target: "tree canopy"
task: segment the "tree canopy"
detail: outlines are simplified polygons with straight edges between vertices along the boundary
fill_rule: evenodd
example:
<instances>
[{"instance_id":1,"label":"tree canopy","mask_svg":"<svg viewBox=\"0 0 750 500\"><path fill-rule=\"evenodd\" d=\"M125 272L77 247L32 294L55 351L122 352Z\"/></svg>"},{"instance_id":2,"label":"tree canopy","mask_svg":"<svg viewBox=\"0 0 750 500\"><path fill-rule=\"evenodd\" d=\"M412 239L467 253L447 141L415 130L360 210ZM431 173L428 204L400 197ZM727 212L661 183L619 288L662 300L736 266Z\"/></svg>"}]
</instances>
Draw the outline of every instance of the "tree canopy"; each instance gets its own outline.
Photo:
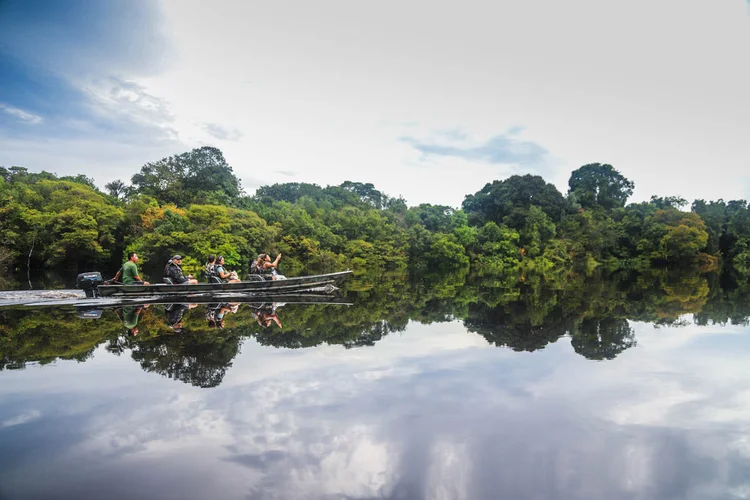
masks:
<instances>
[{"instance_id":1,"label":"tree canopy","mask_svg":"<svg viewBox=\"0 0 750 500\"><path fill-rule=\"evenodd\" d=\"M569 196L574 202L585 208L601 207L607 210L624 207L627 200L633 193L634 183L626 178L609 164L594 163L583 166L572 172L569 182Z\"/></svg>"},{"instance_id":2,"label":"tree canopy","mask_svg":"<svg viewBox=\"0 0 750 500\"><path fill-rule=\"evenodd\" d=\"M298 182L261 186L251 195L244 194L241 183L219 149L203 147L143 165L127 183L119 179L108 183L102 193L91 178L81 175L61 177L49 172L31 172L21 166L0 167L0 266L13 270L62 266L90 269L93 265L117 268L128 251L138 251L146 274L159 271L170 254L184 253L186 271L198 273L207 254L224 254L228 266L245 271L256 254L283 252L285 274L352 268L360 272L370 269L408 269L416 273L461 269L486 277L531 268L546 273L589 271L597 266L644 269L653 266L715 268L720 265L741 277L750 275L750 208L745 200L694 201L688 210L687 201L678 196L652 196L648 202L626 204L635 185L609 164L591 163L572 171L567 197L538 175L515 175L488 183L476 193L466 195L461 208L425 203L410 207L403 198L390 196L369 183L347 181L330 187Z\"/></svg>"}]
</instances>

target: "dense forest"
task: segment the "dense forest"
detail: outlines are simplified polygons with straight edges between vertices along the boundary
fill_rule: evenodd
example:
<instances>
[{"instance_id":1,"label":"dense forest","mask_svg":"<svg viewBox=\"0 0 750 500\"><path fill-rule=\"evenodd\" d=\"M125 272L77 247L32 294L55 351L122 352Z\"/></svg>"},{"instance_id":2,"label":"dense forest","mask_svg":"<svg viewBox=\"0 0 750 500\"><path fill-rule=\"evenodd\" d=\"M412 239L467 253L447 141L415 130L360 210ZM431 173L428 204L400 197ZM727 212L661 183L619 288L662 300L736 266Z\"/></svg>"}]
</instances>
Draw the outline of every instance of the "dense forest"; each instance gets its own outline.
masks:
<instances>
[{"instance_id":1,"label":"dense forest","mask_svg":"<svg viewBox=\"0 0 750 500\"><path fill-rule=\"evenodd\" d=\"M119 180L107 184L103 193L88 176L59 176L45 171L36 173L22 167L0 167L0 267L15 273L48 268L87 270L99 267L106 274L114 274L128 251L137 251L146 277L153 278L172 253L184 254L184 269L198 274L208 253L224 254L228 268L246 270L251 259L259 253L283 253L281 272L288 275L314 271L396 269L417 273L466 269L481 277L534 270L546 274L573 270L589 272L598 266L608 269L689 268L707 271L722 268L742 279L750 274L750 209L746 200L716 201L695 200L688 209L688 201L676 196L653 196L649 202L627 204L635 185L609 164L586 164L572 173L566 195L537 175L516 175L486 184L480 191L466 196L461 208L427 204L409 207L403 198L394 198L377 190L372 184L347 181L336 187L292 182L261 187L248 196L219 149L204 147L144 165L127 183Z\"/></svg>"}]
</instances>

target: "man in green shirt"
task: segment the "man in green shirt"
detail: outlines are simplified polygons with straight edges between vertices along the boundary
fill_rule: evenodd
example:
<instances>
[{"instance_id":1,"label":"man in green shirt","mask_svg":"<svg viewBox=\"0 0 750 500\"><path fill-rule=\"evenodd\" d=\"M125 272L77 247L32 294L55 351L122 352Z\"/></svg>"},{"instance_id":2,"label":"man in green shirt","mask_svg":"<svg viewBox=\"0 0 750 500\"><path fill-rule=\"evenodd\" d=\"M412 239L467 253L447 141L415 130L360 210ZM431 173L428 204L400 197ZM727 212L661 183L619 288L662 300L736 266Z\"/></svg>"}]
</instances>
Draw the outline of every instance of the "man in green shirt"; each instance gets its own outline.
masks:
<instances>
[{"instance_id":1,"label":"man in green shirt","mask_svg":"<svg viewBox=\"0 0 750 500\"><path fill-rule=\"evenodd\" d=\"M128 261L123 264L122 269L122 283L125 285L149 285L149 282L144 282L138 274L137 264L138 258L136 252L130 252L128 255Z\"/></svg>"}]
</instances>

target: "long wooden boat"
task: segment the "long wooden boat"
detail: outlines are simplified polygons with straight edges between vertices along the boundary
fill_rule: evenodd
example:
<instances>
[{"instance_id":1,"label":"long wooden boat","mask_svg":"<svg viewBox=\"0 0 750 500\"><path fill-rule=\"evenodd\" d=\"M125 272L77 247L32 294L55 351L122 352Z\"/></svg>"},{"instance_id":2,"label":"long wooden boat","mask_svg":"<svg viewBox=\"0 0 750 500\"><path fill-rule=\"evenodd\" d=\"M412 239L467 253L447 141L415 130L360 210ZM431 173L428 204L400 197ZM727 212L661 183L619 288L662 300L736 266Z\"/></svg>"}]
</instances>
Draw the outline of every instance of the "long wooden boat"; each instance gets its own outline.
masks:
<instances>
[{"instance_id":1,"label":"long wooden boat","mask_svg":"<svg viewBox=\"0 0 750 500\"><path fill-rule=\"evenodd\" d=\"M278 280L242 281L235 283L214 283L182 284L175 285L170 284L130 285L96 283L95 279L87 281L79 276L79 287L85 289L88 296L114 297L183 296L195 296L221 294L252 294L275 295L293 293L309 290L317 290L330 293L348 277L352 274L351 270L341 272L297 277Z\"/></svg>"}]
</instances>

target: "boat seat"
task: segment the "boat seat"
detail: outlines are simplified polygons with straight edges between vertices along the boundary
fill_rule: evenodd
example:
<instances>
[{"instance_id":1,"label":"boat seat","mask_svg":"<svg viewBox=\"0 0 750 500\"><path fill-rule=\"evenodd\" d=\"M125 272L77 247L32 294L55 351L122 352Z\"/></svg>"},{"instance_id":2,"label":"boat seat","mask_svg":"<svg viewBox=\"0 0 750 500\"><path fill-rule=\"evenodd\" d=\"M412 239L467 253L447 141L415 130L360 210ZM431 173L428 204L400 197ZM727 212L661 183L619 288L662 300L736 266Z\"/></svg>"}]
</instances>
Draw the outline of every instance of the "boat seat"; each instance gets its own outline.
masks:
<instances>
[{"instance_id":1,"label":"boat seat","mask_svg":"<svg viewBox=\"0 0 750 500\"><path fill-rule=\"evenodd\" d=\"M172 285L174 284L172 279L168 277L164 277L163 280L164 283L167 284Z\"/></svg>"},{"instance_id":2,"label":"boat seat","mask_svg":"<svg viewBox=\"0 0 750 500\"><path fill-rule=\"evenodd\" d=\"M211 275L210 277L209 275L208 281L209 283L218 284L224 283L224 282L220 277L215 275Z\"/></svg>"},{"instance_id":3,"label":"boat seat","mask_svg":"<svg viewBox=\"0 0 750 500\"><path fill-rule=\"evenodd\" d=\"M247 276L247 280L250 281L266 281L266 279L262 276L258 274L250 274Z\"/></svg>"}]
</instances>

